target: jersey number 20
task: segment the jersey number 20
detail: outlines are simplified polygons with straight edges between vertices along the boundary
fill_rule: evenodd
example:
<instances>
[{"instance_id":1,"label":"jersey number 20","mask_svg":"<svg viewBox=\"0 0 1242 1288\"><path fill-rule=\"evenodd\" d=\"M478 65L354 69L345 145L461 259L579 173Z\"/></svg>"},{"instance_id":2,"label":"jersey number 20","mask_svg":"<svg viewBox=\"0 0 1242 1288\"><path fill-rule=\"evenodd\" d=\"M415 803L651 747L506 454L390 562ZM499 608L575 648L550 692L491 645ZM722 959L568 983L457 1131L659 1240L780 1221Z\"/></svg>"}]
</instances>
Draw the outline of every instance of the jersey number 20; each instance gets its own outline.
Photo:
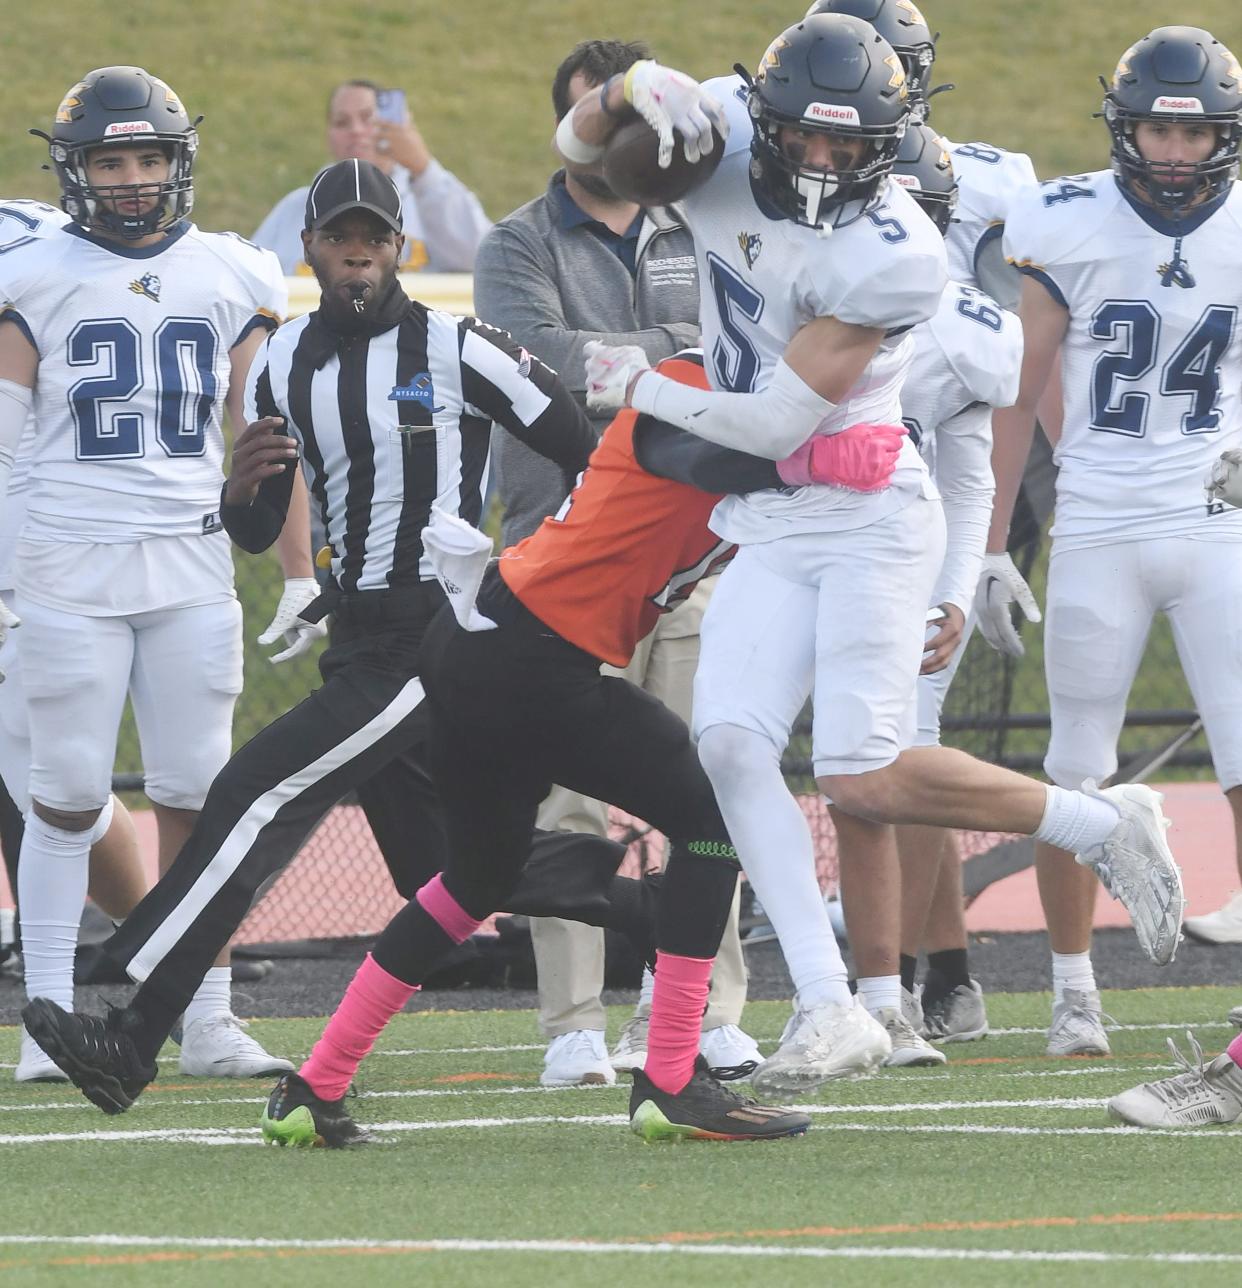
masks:
<instances>
[{"instance_id":1,"label":"jersey number 20","mask_svg":"<svg viewBox=\"0 0 1242 1288\"><path fill-rule=\"evenodd\" d=\"M141 457L146 453L144 415L125 406L144 386L144 358L142 338L132 323L122 317L82 321L69 333L67 361L72 367L89 367L93 371L71 386L68 396L76 428L76 455L81 461ZM154 333L152 361L156 383L156 440L170 457L202 456L219 386L215 368L220 339L212 323L202 318L167 318Z\"/></svg>"}]
</instances>

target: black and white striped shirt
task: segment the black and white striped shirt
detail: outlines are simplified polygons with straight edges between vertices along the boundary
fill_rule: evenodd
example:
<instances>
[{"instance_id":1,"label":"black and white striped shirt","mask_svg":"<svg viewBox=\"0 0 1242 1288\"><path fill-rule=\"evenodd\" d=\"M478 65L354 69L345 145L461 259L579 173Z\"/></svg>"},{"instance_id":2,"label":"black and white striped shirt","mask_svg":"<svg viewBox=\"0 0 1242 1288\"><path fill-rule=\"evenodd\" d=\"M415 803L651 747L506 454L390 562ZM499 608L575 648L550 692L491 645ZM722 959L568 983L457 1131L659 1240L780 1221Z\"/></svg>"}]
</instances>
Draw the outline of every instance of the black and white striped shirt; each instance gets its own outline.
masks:
<instances>
[{"instance_id":1,"label":"black and white striped shirt","mask_svg":"<svg viewBox=\"0 0 1242 1288\"><path fill-rule=\"evenodd\" d=\"M488 469L490 428L493 420L567 471L567 490L586 463L596 439L583 413L553 372L501 331L473 318L458 318L412 301L395 325L374 335L340 336L324 325L318 312L293 320L271 335L257 354L247 383L246 420L279 415L300 446L311 493L321 507L337 585L347 593L409 586L434 577L420 540L433 504L478 525ZM222 517L234 540L251 551L270 546L282 526L292 482L292 470L264 481L253 507L222 507Z\"/></svg>"}]
</instances>

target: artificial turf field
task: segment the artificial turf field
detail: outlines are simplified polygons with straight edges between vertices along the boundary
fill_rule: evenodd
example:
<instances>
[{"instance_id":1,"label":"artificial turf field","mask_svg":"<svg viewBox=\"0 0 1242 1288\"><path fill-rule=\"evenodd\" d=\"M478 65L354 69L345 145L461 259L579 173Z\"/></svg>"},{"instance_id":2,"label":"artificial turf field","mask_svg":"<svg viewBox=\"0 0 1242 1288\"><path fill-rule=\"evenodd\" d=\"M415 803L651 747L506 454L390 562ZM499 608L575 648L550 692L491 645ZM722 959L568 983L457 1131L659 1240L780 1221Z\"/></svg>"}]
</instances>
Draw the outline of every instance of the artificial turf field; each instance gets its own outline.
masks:
<instances>
[{"instance_id":1,"label":"artificial turf field","mask_svg":"<svg viewBox=\"0 0 1242 1288\"><path fill-rule=\"evenodd\" d=\"M805 1138L759 1144L644 1145L626 1129L627 1087L549 1091L538 1087L541 1053L529 1011L423 1013L399 1016L362 1070L354 1116L378 1130L379 1144L348 1152L263 1148L255 1122L268 1084L178 1079L174 1058L129 1114L108 1119L64 1086L19 1087L1 1075L0 1279L7 1288L59 1285L372 1285L728 1285L1057 1283L1236 1284L1242 1280L1242 1191L1237 1182L1242 1127L1148 1133L1111 1124L1102 1106L1108 1094L1171 1070L1164 1038L1193 1024L1210 1055L1230 1039L1224 1015L1239 1000L1235 990L1194 988L1109 993L1104 1003L1117 1022L1112 1060L1050 1060L1042 1055L1048 994L989 995L992 1037L951 1047L948 1069L887 1071L868 1081L833 1084L804 1101L815 1121ZM271 1050L306 1053L322 1020L255 1020L254 1032ZM788 1013L783 1003L749 1005L746 1025L770 1050ZM0 1062L16 1061L17 1031L0 1028Z\"/></svg>"}]
</instances>

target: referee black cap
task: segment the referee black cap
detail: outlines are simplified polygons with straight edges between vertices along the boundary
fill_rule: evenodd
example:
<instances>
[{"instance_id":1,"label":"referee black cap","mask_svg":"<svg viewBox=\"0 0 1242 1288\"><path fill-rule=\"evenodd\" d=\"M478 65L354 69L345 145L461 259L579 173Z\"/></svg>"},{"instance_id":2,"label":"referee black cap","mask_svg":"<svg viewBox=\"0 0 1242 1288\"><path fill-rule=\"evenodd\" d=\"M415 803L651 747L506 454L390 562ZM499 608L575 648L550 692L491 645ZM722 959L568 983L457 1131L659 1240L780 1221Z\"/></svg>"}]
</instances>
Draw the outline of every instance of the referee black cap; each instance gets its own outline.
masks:
<instances>
[{"instance_id":1,"label":"referee black cap","mask_svg":"<svg viewBox=\"0 0 1242 1288\"><path fill-rule=\"evenodd\" d=\"M320 229L337 216L352 209L363 209L378 215L395 233L403 230L401 197L391 179L373 163L356 159L338 161L321 170L310 187L306 202L304 227L311 231Z\"/></svg>"}]
</instances>

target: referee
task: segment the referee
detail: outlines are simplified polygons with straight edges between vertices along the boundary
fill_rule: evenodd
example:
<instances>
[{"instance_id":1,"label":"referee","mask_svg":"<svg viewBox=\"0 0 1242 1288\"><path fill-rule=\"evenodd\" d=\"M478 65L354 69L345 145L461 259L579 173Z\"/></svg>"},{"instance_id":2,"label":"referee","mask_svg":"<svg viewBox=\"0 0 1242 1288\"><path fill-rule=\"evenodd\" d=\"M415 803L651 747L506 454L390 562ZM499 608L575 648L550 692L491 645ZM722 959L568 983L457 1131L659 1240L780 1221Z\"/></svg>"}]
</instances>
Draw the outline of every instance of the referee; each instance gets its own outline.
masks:
<instances>
[{"instance_id":1,"label":"referee","mask_svg":"<svg viewBox=\"0 0 1242 1288\"><path fill-rule=\"evenodd\" d=\"M426 741L426 716L418 658L424 630L445 601L420 540L434 505L476 525L481 514L492 420L562 467L569 492L596 439L577 403L552 372L500 331L472 318L455 318L408 299L395 278L403 243L400 199L390 179L370 163L349 159L322 170L308 192L303 246L322 290L319 309L278 329L256 356L247 385L246 428L236 440L219 516L235 542L254 553L268 548L282 529L299 453L321 509L331 551L332 582L303 615L310 621L335 613L332 645L320 658L323 686L241 748L215 779L195 829L174 864L108 943L106 952L142 984L129 1005L101 1020L36 1005L25 1021L38 1042L96 1104L111 1114L124 1111L155 1074L156 1055L213 958L243 919L259 887L287 864L319 819L349 790L375 782L401 753ZM423 792L388 800L390 834L403 834L424 882L445 864L443 829L426 774ZM574 837L577 857L600 858L615 872L621 847L597 837ZM544 853L564 854L568 838L548 836ZM561 883L553 903L577 897ZM549 906L521 910L572 917Z\"/></svg>"}]
</instances>

